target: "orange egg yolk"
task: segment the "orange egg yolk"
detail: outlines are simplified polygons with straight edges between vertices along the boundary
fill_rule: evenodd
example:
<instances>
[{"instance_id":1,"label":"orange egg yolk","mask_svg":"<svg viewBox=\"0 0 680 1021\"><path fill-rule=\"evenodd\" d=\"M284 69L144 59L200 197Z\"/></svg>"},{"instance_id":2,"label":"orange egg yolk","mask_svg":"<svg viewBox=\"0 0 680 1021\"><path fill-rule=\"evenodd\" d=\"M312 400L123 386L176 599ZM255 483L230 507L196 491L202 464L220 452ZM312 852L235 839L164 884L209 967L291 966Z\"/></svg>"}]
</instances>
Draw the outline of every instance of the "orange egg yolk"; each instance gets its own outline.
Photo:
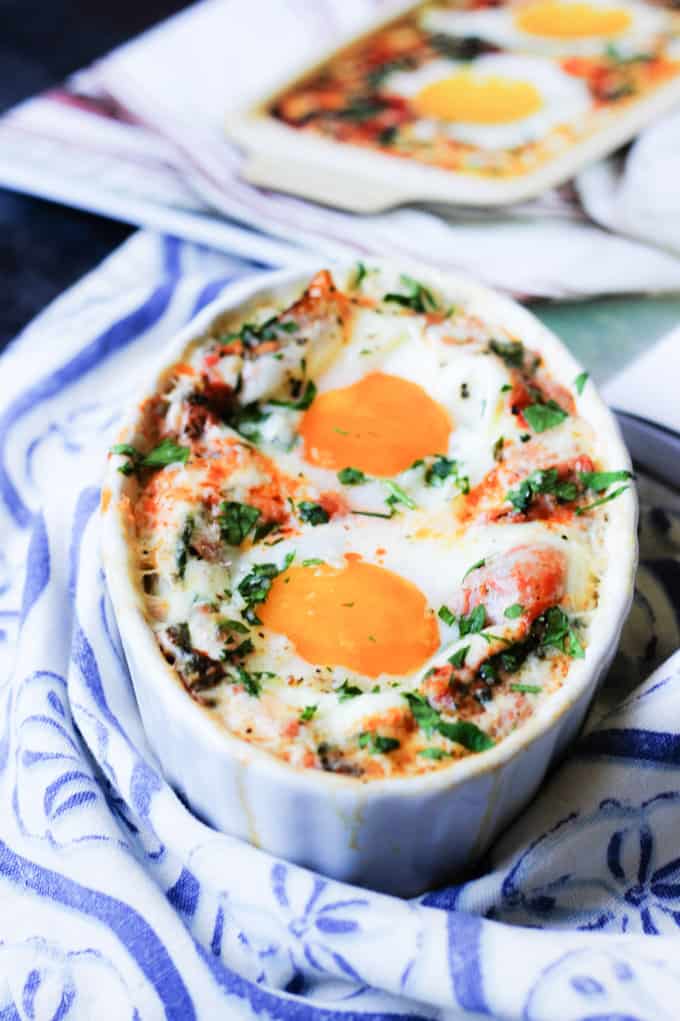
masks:
<instances>
[{"instance_id":1,"label":"orange egg yolk","mask_svg":"<svg viewBox=\"0 0 680 1021\"><path fill-rule=\"evenodd\" d=\"M447 412L418 385L402 378L376 372L347 387L328 391L319 395L305 414L299 428L304 444L304 457L312 464L336 470L351 466L373 475L392 476L410 467L415 460L430 454L447 452L452 425Z\"/></svg>"},{"instance_id":2,"label":"orange egg yolk","mask_svg":"<svg viewBox=\"0 0 680 1021\"><path fill-rule=\"evenodd\" d=\"M266 601L258 609L259 617L268 628L287 637L302 658L315 665L341 666L370 677L376 677L382 673L401 675L417 669L435 652L439 644L438 626L422 592L412 583L387 569L359 560L352 560L340 568L323 565L315 567L293 566L275 578Z\"/></svg>"},{"instance_id":3,"label":"orange egg yolk","mask_svg":"<svg viewBox=\"0 0 680 1021\"><path fill-rule=\"evenodd\" d=\"M532 83L494 75L480 76L468 71L463 71L425 86L414 98L412 102L416 112L422 116L447 121L474 124L506 124L525 118L539 111L542 106L541 95Z\"/></svg>"},{"instance_id":4,"label":"orange egg yolk","mask_svg":"<svg viewBox=\"0 0 680 1021\"><path fill-rule=\"evenodd\" d=\"M579 39L593 37L611 38L619 35L631 25L631 15L626 10L613 7L600 7L584 2L561 2L561 0L539 0L517 10L514 17L515 23L519 29L532 35L558 39Z\"/></svg>"}]
</instances>

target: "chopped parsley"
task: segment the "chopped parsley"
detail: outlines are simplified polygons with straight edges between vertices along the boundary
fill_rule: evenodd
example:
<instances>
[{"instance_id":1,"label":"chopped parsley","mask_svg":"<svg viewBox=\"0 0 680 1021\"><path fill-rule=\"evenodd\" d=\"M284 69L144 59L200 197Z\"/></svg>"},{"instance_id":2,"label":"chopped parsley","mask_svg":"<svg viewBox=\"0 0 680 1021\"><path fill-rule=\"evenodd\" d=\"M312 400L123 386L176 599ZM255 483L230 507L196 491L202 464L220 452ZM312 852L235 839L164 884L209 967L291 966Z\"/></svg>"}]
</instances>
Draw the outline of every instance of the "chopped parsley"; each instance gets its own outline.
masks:
<instances>
[{"instance_id":1,"label":"chopped parsley","mask_svg":"<svg viewBox=\"0 0 680 1021\"><path fill-rule=\"evenodd\" d=\"M578 488L574 482L560 481L558 471L555 467L549 469L539 469L533 472L516 487L506 493L506 498L513 506L516 511L524 513L528 510L535 497L541 494L553 494L559 502L569 502L575 499L579 494Z\"/></svg>"},{"instance_id":2,"label":"chopped parsley","mask_svg":"<svg viewBox=\"0 0 680 1021\"><path fill-rule=\"evenodd\" d=\"M583 658L585 654L582 647L566 613L559 606L553 606L544 612L536 621L540 636L540 645L544 648L553 647L575 658Z\"/></svg>"},{"instance_id":3,"label":"chopped parsley","mask_svg":"<svg viewBox=\"0 0 680 1021\"><path fill-rule=\"evenodd\" d=\"M364 731L359 734L358 739L359 747L367 750L372 754L386 754L392 752L400 747L400 741L395 738L380 735L372 731Z\"/></svg>"},{"instance_id":4,"label":"chopped parsley","mask_svg":"<svg viewBox=\"0 0 680 1021\"><path fill-rule=\"evenodd\" d=\"M239 634L248 634L249 632L247 627L240 621L234 619L224 618L218 618L217 624L220 632L223 633L233 631Z\"/></svg>"},{"instance_id":5,"label":"chopped parsley","mask_svg":"<svg viewBox=\"0 0 680 1021\"><path fill-rule=\"evenodd\" d=\"M359 687L351 684L348 680L346 680L334 690L340 702L344 702L364 694L363 690Z\"/></svg>"},{"instance_id":6,"label":"chopped parsley","mask_svg":"<svg viewBox=\"0 0 680 1021\"><path fill-rule=\"evenodd\" d=\"M294 394L291 398L286 400L269 398L267 402L272 405L297 410L305 410L309 408L316 396L317 390L316 384L311 380L307 380L300 394ZM291 381L293 388L302 386L302 380Z\"/></svg>"},{"instance_id":7,"label":"chopped parsley","mask_svg":"<svg viewBox=\"0 0 680 1021\"><path fill-rule=\"evenodd\" d=\"M437 761L451 756L451 753L437 747L432 746L421 749L417 754L424 758Z\"/></svg>"},{"instance_id":8,"label":"chopped parsley","mask_svg":"<svg viewBox=\"0 0 680 1021\"><path fill-rule=\"evenodd\" d=\"M456 461L443 455L436 455L433 462L427 468L425 474L425 481L428 486L442 486L449 477L457 474L457 465Z\"/></svg>"},{"instance_id":9,"label":"chopped parsley","mask_svg":"<svg viewBox=\"0 0 680 1021\"><path fill-rule=\"evenodd\" d=\"M237 405L231 410L225 420L228 425L249 441L256 443L261 440L259 425L268 419L269 414L263 411L255 401L243 406Z\"/></svg>"},{"instance_id":10,"label":"chopped parsley","mask_svg":"<svg viewBox=\"0 0 680 1021\"><path fill-rule=\"evenodd\" d=\"M485 625L486 621L486 610L483 604L478 604L468 616L461 615L458 622L461 637L479 633Z\"/></svg>"},{"instance_id":11,"label":"chopped parsley","mask_svg":"<svg viewBox=\"0 0 680 1021\"><path fill-rule=\"evenodd\" d=\"M523 409L523 414L530 427L537 433L542 433L547 430L555 427L559 425L568 417L568 413L553 399L549 399L546 403L538 401L530 405Z\"/></svg>"},{"instance_id":12,"label":"chopped parsley","mask_svg":"<svg viewBox=\"0 0 680 1021\"><path fill-rule=\"evenodd\" d=\"M494 741L483 731L473 723L459 720L452 722L440 721L438 728L439 733L446 738L461 745L471 752L479 753L494 747Z\"/></svg>"},{"instance_id":13,"label":"chopped parsley","mask_svg":"<svg viewBox=\"0 0 680 1021\"><path fill-rule=\"evenodd\" d=\"M325 562L319 558L309 558L302 561L302 566L305 567L317 566L322 564Z\"/></svg>"},{"instance_id":14,"label":"chopped parsley","mask_svg":"<svg viewBox=\"0 0 680 1021\"><path fill-rule=\"evenodd\" d=\"M586 384L589 378L589 373L585 371L579 374L574 380L574 386L579 396L582 395Z\"/></svg>"},{"instance_id":15,"label":"chopped parsley","mask_svg":"<svg viewBox=\"0 0 680 1021\"><path fill-rule=\"evenodd\" d=\"M367 275L367 270L365 265L362 261L358 261L356 271L355 277L353 285L355 289L359 289L363 281Z\"/></svg>"},{"instance_id":16,"label":"chopped parsley","mask_svg":"<svg viewBox=\"0 0 680 1021\"><path fill-rule=\"evenodd\" d=\"M449 626L453 626L456 621L456 617L452 612L446 605L442 605L439 609L438 614L439 618L445 623Z\"/></svg>"},{"instance_id":17,"label":"chopped parsley","mask_svg":"<svg viewBox=\"0 0 680 1021\"><path fill-rule=\"evenodd\" d=\"M492 451L493 457L495 461L503 461L504 436L500 436L495 442Z\"/></svg>"},{"instance_id":18,"label":"chopped parsley","mask_svg":"<svg viewBox=\"0 0 680 1021\"><path fill-rule=\"evenodd\" d=\"M521 617L524 612L524 608L520 603L516 603L507 607L504 612L504 617L511 620Z\"/></svg>"},{"instance_id":19,"label":"chopped parsley","mask_svg":"<svg viewBox=\"0 0 680 1021\"><path fill-rule=\"evenodd\" d=\"M464 574L461 580L464 581L468 577L470 573L486 565L486 559L482 558L468 568Z\"/></svg>"},{"instance_id":20,"label":"chopped parsley","mask_svg":"<svg viewBox=\"0 0 680 1021\"><path fill-rule=\"evenodd\" d=\"M225 501L221 503L218 521L222 538L229 546L239 547L255 526L261 514L259 509L250 505L234 501Z\"/></svg>"},{"instance_id":21,"label":"chopped parsley","mask_svg":"<svg viewBox=\"0 0 680 1021\"><path fill-rule=\"evenodd\" d=\"M407 293L389 293L384 296L384 301L394 303L409 308L420 315L438 311L439 306L431 291L426 287L408 275L401 274L400 281Z\"/></svg>"},{"instance_id":22,"label":"chopped parsley","mask_svg":"<svg viewBox=\"0 0 680 1021\"><path fill-rule=\"evenodd\" d=\"M542 687L543 686L517 683L512 683L510 686L510 690L517 693L538 694L542 692Z\"/></svg>"},{"instance_id":23,"label":"chopped parsley","mask_svg":"<svg viewBox=\"0 0 680 1021\"><path fill-rule=\"evenodd\" d=\"M579 477L585 488L590 489L597 493L602 492L614 483L626 481L633 478L633 474L629 471L625 470L620 470L616 471L607 471L579 472Z\"/></svg>"},{"instance_id":24,"label":"chopped parsley","mask_svg":"<svg viewBox=\"0 0 680 1021\"><path fill-rule=\"evenodd\" d=\"M276 521L272 520L271 521L260 523L256 528L253 537L253 542L256 543L267 537L269 535L280 528L280 523ZM275 545L272 543L268 545Z\"/></svg>"},{"instance_id":25,"label":"chopped parsley","mask_svg":"<svg viewBox=\"0 0 680 1021\"><path fill-rule=\"evenodd\" d=\"M141 468L160 468L176 462L186 463L190 455L190 448L178 444L170 438L165 438L147 454L143 454L133 446L129 444L116 444L111 449L111 453L128 457L128 461L117 469L124 475L130 475L136 472Z\"/></svg>"},{"instance_id":26,"label":"chopped parsley","mask_svg":"<svg viewBox=\"0 0 680 1021\"><path fill-rule=\"evenodd\" d=\"M450 656L448 660L456 669L461 669L464 665L470 646L468 645L459 648Z\"/></svg>"},{"instance_id":27,"label":"chopped parsley","mask_svg":"<svg viewBox=\"0 0 680 1021\"><path fill-rule=\"evenodd\" d=\"M175 553L175 560L177 575L180 580L184 579L191 541L194 529L194 520L192 515L187 515L184 525L177 542Z\"/></svg>"},{"instance_id":28,"label":"chopped parsley","mask_svg":"<svg viewBox=\"0 0 680 1021\"><path fill-rule=\"evenodd\" d=\"M373 511L361 510L352 510L351 513L358 516L364 516L385 519L390 519L394 516L395 512L392 506L389 513L385 513Z\"/></svg>"},{"instance_id":29,"label":"chopped parsley","mask_svg":"<svg viewBox=\"0 0 680 1021\"><path fill-rule=\"evenodd\" d=\"M299 722L308 722L312 720L319 706L314 704L305 707L299 716Z\"/></svg>"},{"instance_id":30,"label":"chopped parsley","mask_svg":"<svg viewBox=\"0 0 680 1021\"><path fill-rule=\"evenodd\" d=\"M457 461L449 458L443 455L435 455L434 459L427 466L425 472L425 484L431 487L439 487L444 485L449 478L453 478L461 493L467 494L470 488L469 477L459 475Z\"/></svg>"},{"instance_id":31,"label":"chopped parsley","mask_svg":"<svg viewBox=\"0 0 680 1021\"><path fill-rule=\"evenodd\" d=\"M367 478L364 472L359 469L351 467L346 467L337 472L337 477L341 484L350 486L359 485L367 481Z\"/></svg>"},{"instance_id":32,"label":"chopped parsley","mask_svg":"<svg viewBox=\"0 0 680 1021\"><path fill-rule=\"evenodd\" d=\"M535 470L517 486L506 494L506 498L518 512L525 513L536 496L543 494L554 495L560 504L570 502L578 498L586 488L597 492L602 492L614 483L632 478L632 473L625 470L606 472L578 472L580 485L572 481L560 481L557 468ZM580 514L613 498L628 487L625 487L601 501L577 509L575 513Z\"/></svg>"},{"instance_id":33,"label":"chopped parsley","mask_svg":"<svg viewBox=\"0 0 680 1021\"><path fill-rule=\"evenodd\" d=\"M622 486L611 493L595 501L588 505L580 507L574 512L578 515L581 515L594 509L615 499L628 489L628 486Z\"/></svg>"},{"instance_id":34,"label":"chopped parsley","mask_svg":"<svg viewBox=\"0 0 680 1021\"><path fill-rule=\"evenodd\" d=\"M409 692L404 694L404 697L407 701L416 722L428 737L438 729L438 725L440 721L440 715L437 710L433 708L425 697L418 693Z\"/></svg>"},{"instance_id":35,"label":"chopped parsley","mask_svg":"<svg viewBox=\"0 0 680 1021\"><path fill-rule=\"evenodd\" d=\"M398 504L402 504L409 509L416 509L416 504L401 486L391 479L385 479L384 483L390 494L385 501L391 508Z\"/></svg>"},{"instance_id":36,"label":"chopped parsley","mask_svg":"<svg viewBox=\"0 0 680 1021\"><path fill-rule=\"evenodd\" d=\"M256 605L264 601L268 596L273 580L280 572L278 567L272 563L255 564L249 574L245 576L239 584L237 590L246 603L246 608L241 615L250 623L255 624L261 623L254 609Z\"/></svg>"},{"instance_id":37,"label":"chopped parsley","mask_svg":"<svg viewBox=\"0 0 680 1021\"><path fill-rule=\"evenodd\" d=\"M503 341L492 339L489 343L489 351L501 358L508 367L513 368L521 369L524 363L525 348L522 342L518 340Z\"/></svg>"},{"instance_id":38,"label":"chopped parsley","mask_svg":"<svg viewBox=\"0 0 680 1021\"><path fill-rule=\"evenodd\" d=\"M258 324L247 322L242 325L238 331L230 332L218 338L220 344L228 344L235 340L240 340L246 350L253 351L264 341L277 340L281 338L281 333L287 334L298 331L299 327L297 323L291 320L281 321L276 315L271 317L262 324Z\"/></svg>"},{"instance_id":39,"label":"chopped parsley","mask_svg":"<svg viewBox=\"0 0 680 1021\"><path fill-rule=\"evenodd\" d=\"M404 696L408 702L416 722L426 735L430 736L433 732L437 732L446 738L462 745L468 750L476 752L486 750L494 745L493 740L474 724L464 721L455 721L451 722L443 720L440 713L429 704L428 700L418 693L406 693Z\"/></svg>"},{"instance_id":40,"label":"chopped parsley","mask_svg":"<svg viewBox=\"0 0 680 1021\"><path fill-rule=\"evenodd\" d=\"M242 684L248 694L254 697L259 697L261 690L261 678L266 675L261 672L256 673L248 672L242 667L238 667L236 671L236 675L231 677L232 682Z\"/></svg>"},{"instance_id":41,"label":"chopped parsley","mask_svg":"<svg viewBox=\"0 0 680 1021\"><path fill-rule=\"evenodd\" d=\"M310 525L315 526L327 523L330 519L329 514L320 504L310 501L303 501L298 504L298 511L302 520Z\"/></svg>"}]
</instances>

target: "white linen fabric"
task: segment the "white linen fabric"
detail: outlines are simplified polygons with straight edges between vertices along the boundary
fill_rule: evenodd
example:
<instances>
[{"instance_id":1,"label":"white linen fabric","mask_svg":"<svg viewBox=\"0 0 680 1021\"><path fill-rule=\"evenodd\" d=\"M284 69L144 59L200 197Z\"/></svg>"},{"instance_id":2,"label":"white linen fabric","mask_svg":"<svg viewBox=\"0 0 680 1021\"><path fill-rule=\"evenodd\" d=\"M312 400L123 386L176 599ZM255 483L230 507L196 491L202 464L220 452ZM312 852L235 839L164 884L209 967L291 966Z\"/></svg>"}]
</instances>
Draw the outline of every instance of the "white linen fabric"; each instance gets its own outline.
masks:
<instances>
[{"instance_id":1,"label":"white linen fabric","mask_svg":"<svg viewBox=\"0 0 680 1021\"><path fill-rule=\"evenodd\" d=\"M0 418L0 628L8 678L0 689L0 1020L5 1021L137 1021L254 1018L282 1021L388 1021L392 1019L488 1017L534 1021L583 1021L594 1018L658 1021L676 1018L680 992L680 863L676 838L680 813L680 654L665 661L642 687L631 691L642 675L680 644L676 603L680 590L680 518L664 493L642 515L642 563L633 610L613 673L600 701L599 716L537 800L469 880L408 902L330 881L213 830L193 816L166 783L145 738L105 588L98 550L98 487L107 450L123 407L173 332L235 278L257 268L168 237L140 233L32 324L3 355Z\"/></svg>"},{"instance_id":2,"label":"white linen fabric","mask_svg":"<svg viewBox=\"0 0 680 1021\"><path fill-rule=\"evenodd\" d=\"M518 295L569 298L607 293L678 291L680 287L680 193L677 187L680 117L676 112L646 129L626 158L596 164L577 177L576 185L506 210L486 213L410 206L371 216L358 216L249 185L240 176L241 156L223 133L227 111L245 103L383 10L388 13L394 0L202 0L74 76L65 88L35 98L0 118L0 183L27 190L277 264L299 262L311 250L330 256L387 253L464 271Z\"/></svg>"}]
</instances>

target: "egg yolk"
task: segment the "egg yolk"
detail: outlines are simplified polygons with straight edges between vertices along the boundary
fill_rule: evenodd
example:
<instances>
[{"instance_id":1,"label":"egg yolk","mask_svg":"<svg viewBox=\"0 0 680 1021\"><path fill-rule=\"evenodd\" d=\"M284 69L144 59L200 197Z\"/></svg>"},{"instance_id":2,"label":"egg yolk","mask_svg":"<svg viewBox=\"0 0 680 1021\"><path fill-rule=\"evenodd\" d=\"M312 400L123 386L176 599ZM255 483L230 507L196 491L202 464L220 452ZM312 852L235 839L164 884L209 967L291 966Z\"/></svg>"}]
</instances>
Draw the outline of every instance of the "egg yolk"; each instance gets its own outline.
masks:
<instances>
[{"instance_id":1,"label":"egg yolk","mask_svg":"<svg viewBox=\"0 0 680 1021\"><path fill-rule=\"evenodd\" d=\"M612 7L604 8L582 2L561 2L561 0L540 0L516 11L514 20L518 28L527 33L548 38L563 39L578 39L592 37L615 37L625 31L631 25L631 16L625 9Z\"/></svg>"},{"instance_id":2,"label":"egg yolk","mask_svg":"<svg viewBox=\"0 0 680 1021\"><path fill-rule=\"evenodd\" d=\"M542 108L541 95L532 83L495 75L480 76L468 71L463 71L425 86L414 98L412 102L416 112L422 116L441 120L474 124L501 124L510 123L532 115Z\"/></svg>"},{"instance_id":3,"label":"egg yolk","mask_svg":"<svg viewBox=\"0 0 680 1021\"><path fill-rule=\"evenodd\" d=\"M430 454L447 452L452 425L447 412L418 385L399 377L376 372L347 387L328 391L317 396L300 423L299 430L304 442L304 455L307 461L319 466L336 470L351 466L373 475L391 476L410 467L415 460Z\"/></svg>"},{"instance_id":4,"label":"egg yolk","mask_svg":"<svg viewBox=\"0 0 680 1021\"><path fill-rule=\"evenodd\" d=\"M345 667L372 678L384 673L400 675L418 669L439 646L438 626L422 592L412 583L387 569L359 560L351 560L342 568L320 565L316 567L292 566L275 578L266 601L258 607L258 614L266 627L289 638L300 656L312 664Z\"/></svg>"}]
</instances>

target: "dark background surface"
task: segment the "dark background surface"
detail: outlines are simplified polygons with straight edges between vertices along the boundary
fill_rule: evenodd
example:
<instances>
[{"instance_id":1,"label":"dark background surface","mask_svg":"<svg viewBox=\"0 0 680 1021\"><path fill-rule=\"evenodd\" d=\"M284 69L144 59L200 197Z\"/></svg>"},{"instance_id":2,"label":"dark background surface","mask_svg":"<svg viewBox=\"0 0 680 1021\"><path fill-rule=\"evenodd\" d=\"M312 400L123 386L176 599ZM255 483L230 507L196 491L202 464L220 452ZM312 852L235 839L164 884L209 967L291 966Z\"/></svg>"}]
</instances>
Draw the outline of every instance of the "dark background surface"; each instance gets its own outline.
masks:
<instances>
[{"instance_id":1,"label":"dark background surface","mask_svg":"<svg viewBox=\"0 0 680 1021\"><path fill-rule=\"evenodd\" d=\"M63 78L158 21L189 5L185 0L97 0L96 4L73 0L0 0L0 113L21 100L60 82ZM101 260L130 234L133 228L112 220L0 189L0 350L23 326L53 298Z\"/></svg>"}]
</instances>

